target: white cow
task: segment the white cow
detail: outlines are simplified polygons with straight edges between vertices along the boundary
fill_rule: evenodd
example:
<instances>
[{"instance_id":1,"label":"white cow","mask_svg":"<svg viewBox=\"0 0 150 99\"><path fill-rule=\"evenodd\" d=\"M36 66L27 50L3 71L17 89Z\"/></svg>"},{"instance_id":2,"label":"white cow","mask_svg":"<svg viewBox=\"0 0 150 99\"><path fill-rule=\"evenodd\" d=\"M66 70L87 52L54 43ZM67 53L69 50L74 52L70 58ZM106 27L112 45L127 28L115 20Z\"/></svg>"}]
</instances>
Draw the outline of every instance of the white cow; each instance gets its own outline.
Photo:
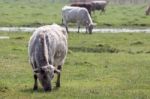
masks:
<instances>
[{"instance_id":1,"label":"white cow","mask_svg":"<svg viewBox=\"0 0 150 99\"><path fill-rule=\"evenodd\" d=\"M68 47L67 42L67 33L65 29L56 24L52 24L54 25L49 25L43 26L39 28L34 32L29 41L29 46L28 50L30 62L32 66L34 73L34 79L35 81L33 89L36 90L38 89L37 78L38 78L45 91L51 90L52 89L51 85L51 81L54 76L54 72L58 74L57 78L56 87L60 87L60 75L62 67L62 66L64 63L67 52Z\"/></svg>"},{"instance_id":2,"label":"white cow","mask_svg":"<svg viewBox=\"0 0 150 99\"><path fill-rule=\"evenodd\" d=\"M80 25L82 25L86 27L86 34L88 31L91 35L92 31L94 25L90 15L87 10L87 9L80 7L74 7L68 6L64 6L62 9L63 24L65 25L67 32L69 32L68 29L68 25L69 21L71 23L77 23L78 28L78 32L79 34Z\"/></svg>"},{"instance_id":3,"label":"white cow","mask_svg":"<svg viewBox=\"0 0 150 99\"><path fill-rule=\"evenodd\" d=\"M150 5L148 6L147 7L145 13L147 15L149 15L150 13Z\"/></svg>"}]
</instances>

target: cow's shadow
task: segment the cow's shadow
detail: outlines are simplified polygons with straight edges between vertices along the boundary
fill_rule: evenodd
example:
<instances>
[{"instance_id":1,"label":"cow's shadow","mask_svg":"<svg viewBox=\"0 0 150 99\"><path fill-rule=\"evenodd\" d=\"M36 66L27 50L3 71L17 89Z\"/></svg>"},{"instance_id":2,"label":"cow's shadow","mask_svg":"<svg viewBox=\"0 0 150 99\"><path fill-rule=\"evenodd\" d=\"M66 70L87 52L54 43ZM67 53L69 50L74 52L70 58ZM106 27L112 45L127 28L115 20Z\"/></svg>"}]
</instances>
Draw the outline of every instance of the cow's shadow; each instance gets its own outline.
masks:
<instances>
[{"instance_id":1,"label":"cow's shadow","mask_svg":"<svg viewBox=\"0 0 150 99\"><path fill-rule=\"evenodd\" d=\"M34 92L43 93L44 92L43 89L39 88L38 90L34 90L31 88L25 88L27 89L22 89L21 92L26 93L36 93Z\"/></svg>"},{"instance_id":2,"label":"cow's shadow","mask_svg":"<svg viewBox=\"0 0 150 99\"><path fill-rule=\"evenodd\" d=\"M38 90L34 90L31 88L25 88L27 89L22 89L21 92L26 93L37 93L35 92L41 93L45 93L45 92L42 88L38 88ZM48 92L54 92L59 90L59 88L57 87L53 87L51 91L45 91Z\"/></svg>"}]
</instances>

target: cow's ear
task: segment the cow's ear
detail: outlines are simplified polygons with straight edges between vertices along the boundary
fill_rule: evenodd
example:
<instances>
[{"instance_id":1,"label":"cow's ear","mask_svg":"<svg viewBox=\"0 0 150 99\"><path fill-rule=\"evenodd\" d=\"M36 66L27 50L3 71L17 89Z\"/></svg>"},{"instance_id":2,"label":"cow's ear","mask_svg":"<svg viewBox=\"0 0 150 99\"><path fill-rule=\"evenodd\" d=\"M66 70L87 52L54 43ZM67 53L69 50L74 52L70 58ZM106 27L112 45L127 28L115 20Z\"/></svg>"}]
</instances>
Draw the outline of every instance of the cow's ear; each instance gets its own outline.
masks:
<instances>
[{"instance_id":1,"label":"cow's ear","mask_svg":"<svg viewBox=\"0 0 150 99\"><path fill-rule=\"evenodd\" d=\"M54 73L60 74L60 70L56 69L54 69Z\"/></svg>"},{"instance_id":2,"label":"cow's ear","mask_svg":"<svg viewBox=\"0 0 150 99\"><path fill-rule=\"evenodd\" d=\"M35 73L39 73L40 72L39 69L35 69L34 71Z\"/></svg>"}]
</instances>

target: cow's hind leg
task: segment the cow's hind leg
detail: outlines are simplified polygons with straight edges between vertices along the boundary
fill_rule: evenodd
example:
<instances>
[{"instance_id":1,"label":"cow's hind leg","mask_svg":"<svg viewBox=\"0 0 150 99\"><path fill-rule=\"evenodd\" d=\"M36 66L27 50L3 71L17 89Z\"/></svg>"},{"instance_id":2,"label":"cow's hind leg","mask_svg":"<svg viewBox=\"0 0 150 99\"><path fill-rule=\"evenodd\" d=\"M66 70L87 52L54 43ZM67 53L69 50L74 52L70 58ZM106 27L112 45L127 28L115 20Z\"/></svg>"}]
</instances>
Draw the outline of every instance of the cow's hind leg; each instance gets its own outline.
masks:
<instances>
[{"instance_id":1,"label":"cow's hind leg","mask_svg":"<svg viewBox=\"0 0 150 99\"><path fill-rule=\"evenodd\" d=\"M77 22L78 29L78 33L80 33L80 24L81 23Z\"/></svg>"},{"instance_id":2,"label":"cow's hind leg","mask_svg":"<svg viewBox=\"0 0 150 99\"><path fill-rule=\"evenodd\" d=\"M57 68L60 72L57 72L57 76L56 87L60 87L60 80L62 67L60 64Z\"/></svg>"},{"instance_id":3,"label":"cow's hind leg","mask_svg":"<svg viewBox=\"0 0 150 99\"><path fill-rule=\"evenodd\" d=\"M38 75L34 74L34 85L33 90L37 90L38 88L37 76Z\"/></svg>"},{"instance_id":4,"label":"cow's hind leg","mask_svg":"<svg viewBox=\"0 0 150 99\"><path fill-rule=\"evenodd\" d=\"M65 22L63 18L63 23L65 26L67 33L69 33L68 26L67 22L66 21Z\"/></svg>"},{"instance_id":5,"label":"cow's hind leg","mask_svg":"<svg viewBox=\"0 0 150 99\"><path fill-rule=\"evenodd\" d=\"M66 26L66 30L68 34L69 33L68 26Z\"/></svg>"}]
</instances>

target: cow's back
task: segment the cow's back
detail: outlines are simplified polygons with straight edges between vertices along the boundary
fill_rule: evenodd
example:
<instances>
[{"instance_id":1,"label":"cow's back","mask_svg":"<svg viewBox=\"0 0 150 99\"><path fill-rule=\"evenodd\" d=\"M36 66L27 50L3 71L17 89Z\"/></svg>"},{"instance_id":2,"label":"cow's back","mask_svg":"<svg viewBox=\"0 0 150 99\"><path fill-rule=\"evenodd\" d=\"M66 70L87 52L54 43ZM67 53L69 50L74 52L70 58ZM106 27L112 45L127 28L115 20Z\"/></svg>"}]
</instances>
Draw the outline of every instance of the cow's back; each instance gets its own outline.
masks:
<instances>
[{"instance_id":1,"label":"cow's back","mask_svg":"<svg viewBox=\"0 0 150 99\"><path fill-rule=\"evenodd\" d=\"M73 7L67 6L69 7L64 7L62 12L63 12L64 15L62 16L66 18L64 20L68 22L77 22L78 21L82 23L80 24L84 23L84 21L88 15L88 13L87 9L79 7Z\"/></svg>"},{"instance_id":2,"label":"cow's back","mask_svg":"<svg viewBox=\"0 0 150 99\"><path fill-rule=\"evenodd\" d=\"M63 7L62 11L62 15L64 18L64 20L71 22L76 22L78 15L78 14L80 10L78 7L74 7L66 6L64 7Z\"/></svg>"},{"instance_id":3,"label":"cow's back","mask_svg":"<svg viewBox=\"0 0 150 99\"><path fill-rule=\"evenodd\" d=\"M65 56L67 52L67 34L65 30L61 27L55 24L53 25L49 25L38 28L33 34L30 39L29 44L29 50L30 62L34 64L36 61L36 66L38 63L38 67L40 65L45 65L41 63L44 61L42 61L45 57L45 55L48 59L48 62L53 65L55 64L57 65L55 61L60 62L57 64L63 63L63 61L62 61ZM45 50L42 50L44 45L42 45L41 40L44 39L45 41L45 43L43 44L46 44ZM59 53L63 52L63 55ZM44 51L46 52L43 52Z\"/></svg>"}]
</instances>

